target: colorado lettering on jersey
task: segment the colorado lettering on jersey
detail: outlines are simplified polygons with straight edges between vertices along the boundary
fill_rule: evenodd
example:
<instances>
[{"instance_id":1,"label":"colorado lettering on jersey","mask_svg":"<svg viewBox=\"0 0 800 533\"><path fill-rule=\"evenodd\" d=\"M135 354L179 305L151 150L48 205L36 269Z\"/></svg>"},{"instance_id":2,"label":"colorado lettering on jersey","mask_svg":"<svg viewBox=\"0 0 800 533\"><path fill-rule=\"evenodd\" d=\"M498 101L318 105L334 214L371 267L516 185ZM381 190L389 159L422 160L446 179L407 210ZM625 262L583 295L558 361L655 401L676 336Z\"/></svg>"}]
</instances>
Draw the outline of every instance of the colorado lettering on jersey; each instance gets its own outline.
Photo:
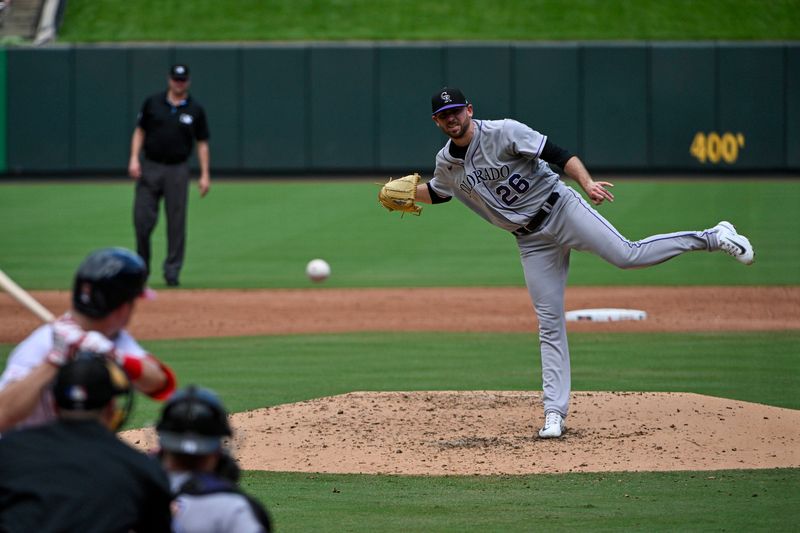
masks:
<instances>
[{"instance_id":1,"label":"colorado lettering on jersey","mask_svg":"<svg viewBox=\"0 0 800 533\"><path fill-rule=\"evenodd\" d=\"M502 167L496 168L477 168L472 172L466 174L463 180L459 183L459 188L467 194L471 194L474 187L483 182L494 181L507 178L510 173L510 169L508 165L503 165Z\"/></svg>"}]
</instances>

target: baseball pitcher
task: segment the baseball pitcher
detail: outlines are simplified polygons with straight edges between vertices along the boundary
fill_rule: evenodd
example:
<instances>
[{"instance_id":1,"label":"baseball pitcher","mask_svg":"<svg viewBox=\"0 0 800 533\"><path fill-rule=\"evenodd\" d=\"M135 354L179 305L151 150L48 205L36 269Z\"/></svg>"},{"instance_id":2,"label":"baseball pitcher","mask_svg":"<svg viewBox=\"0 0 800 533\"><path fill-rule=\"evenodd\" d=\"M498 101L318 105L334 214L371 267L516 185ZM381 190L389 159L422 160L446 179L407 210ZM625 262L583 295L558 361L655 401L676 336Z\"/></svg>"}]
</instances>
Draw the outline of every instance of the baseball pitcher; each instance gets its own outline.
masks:
<instances>
[{"instance_id":1,"label":"baseball pitcher","mask_svg":"<svg viewBox=\"0 0 800 533\"><path fill-rule=\"evenodd\" d=\"M696 250L723 251L747 266L753 262L754 252L749 240L737 232L731 223L723 221L709 229L656 235L634 242L624 237L574 189L564 183L550 165L561 167L565 175L575 181L594 205L615 201L610 182L594 180L579 158L526 125L512 119L494 120L473 119L473 106L459 89L445 86L432 96L432 116L434 123L450 138L436 156L433 177L426 183L420 183L420 175L414 174L387 183L379 193L379 202L389 210L419 214L421 209L416 203L437 204L456 198L482 218L513 235L518 245L527 287L538 317L545 421L538 435L543 438L559 438L566 429L571 385L570 362L565 320L564 299L571 250L588 251L621 268L639 268L659 264L683 253Z\"/></svg>"}]
</instances>

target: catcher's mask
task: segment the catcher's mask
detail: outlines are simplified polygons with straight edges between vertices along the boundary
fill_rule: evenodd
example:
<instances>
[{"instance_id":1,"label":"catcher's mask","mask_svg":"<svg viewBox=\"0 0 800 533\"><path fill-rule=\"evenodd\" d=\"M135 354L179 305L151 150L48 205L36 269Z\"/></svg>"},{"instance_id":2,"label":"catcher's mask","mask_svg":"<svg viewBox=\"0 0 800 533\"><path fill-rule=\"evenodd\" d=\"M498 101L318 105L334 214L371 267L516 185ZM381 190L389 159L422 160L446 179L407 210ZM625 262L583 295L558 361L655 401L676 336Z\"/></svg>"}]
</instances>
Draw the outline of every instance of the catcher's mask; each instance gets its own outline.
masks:
<instances>
[{"instance_id":1,"label":"catcher's mask","mask_svg":"<svg viewBox=\"0 0 800 533\"><path fill-rule=\"evenodd\" d=\"M129 380L123 369L113 361L93 353L83 352L77 354L75 359L60 368L52 387L55 403L63 411L95 411L103 409L118 396L123 396L120 400L114 401L114 411L108 425L112 431L116 431L123 425L131 411L133 402L133 391Z\"/></svg>"},{"instance_id":2,"label":"catcher's mask","mask_svg":"<svg viewBox=\"0 0 800 533\"><path fill-rule=\"evenodd\" d=\"M160 445L163 450L190 455L206 455L221 450L223 437L230 437L232 433L224 406L213 391L193 385L174 393L167 402L162 411L161 418L156 426Z\"/></svg>"},{"instance_id":3,"label":"catcher's mask","mask_svg":"<svg viewBox=\"0 0 800 533\"><path fill-rule=\"evenodd\" d=\"M79 312L92 318L103 318L125 303L145 294L145 285L148 275L146 266L142 258L135 253L124 248L115 247L101 249L93 252L80 264L75 276L73 286L73 306Z\"/></svg>"}]
</instances>

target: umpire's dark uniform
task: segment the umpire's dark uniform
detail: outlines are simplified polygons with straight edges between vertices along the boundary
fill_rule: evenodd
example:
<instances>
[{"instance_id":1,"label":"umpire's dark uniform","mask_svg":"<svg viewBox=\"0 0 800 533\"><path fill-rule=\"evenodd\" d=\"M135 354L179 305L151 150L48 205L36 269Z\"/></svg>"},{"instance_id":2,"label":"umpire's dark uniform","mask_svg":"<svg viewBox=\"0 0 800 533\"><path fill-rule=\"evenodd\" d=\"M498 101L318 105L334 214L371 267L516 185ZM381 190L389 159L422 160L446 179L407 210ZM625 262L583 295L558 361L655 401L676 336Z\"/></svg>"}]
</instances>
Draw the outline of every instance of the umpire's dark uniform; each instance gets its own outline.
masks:
<instances>
[{"instance_id":1,"label":"umpire's dark uniform","mask_svg":"<svg viewBox=\"0 0 800 533\"><path fill-rule=\"evenodd\" d=\"M168 285L177 285L185 253L187 203L190 173L187 161L192 152L194 141L207 141L210 136L204 108L188 94L177 106L168 100L168 92L164 91L149 97L145 100L138 118L137 125L144 133L143 149L144 155L141 165L141 175L136 184L134 215L138 254L144 259L151 273L151 235L157 222L160 198L164 197L167 222L168 253L163 266L164 277Z\"/></svg>"},{"instance_id":2,"label":"umpire's dark uniform","mask_svg":"<svg viewBox=\"0 0 800 533\"><path fill-rule=\"evenodd\" d=\"M171 532L170 491L166 475L154 460L134 450L95 420L66 421L60 420L43 426L4 434L0 441L0 532L40 532L79 531L83 533L167 532Z\"/></svg>"}]
</instances>

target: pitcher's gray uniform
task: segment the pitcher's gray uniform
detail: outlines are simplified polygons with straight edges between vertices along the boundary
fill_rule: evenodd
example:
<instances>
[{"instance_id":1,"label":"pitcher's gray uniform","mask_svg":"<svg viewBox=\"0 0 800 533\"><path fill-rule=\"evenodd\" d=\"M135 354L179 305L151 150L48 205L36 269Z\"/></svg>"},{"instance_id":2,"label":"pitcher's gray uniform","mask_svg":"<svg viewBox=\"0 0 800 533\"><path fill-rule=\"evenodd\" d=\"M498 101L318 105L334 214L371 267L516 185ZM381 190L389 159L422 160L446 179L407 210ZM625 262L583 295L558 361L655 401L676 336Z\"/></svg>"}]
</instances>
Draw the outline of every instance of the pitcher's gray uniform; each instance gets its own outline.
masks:
<instances>
[{"instance_id":1,"label":"pitcher's gray uniform","mask_svg":"<svg viewBox=\"0 0 800 533\"><path fill-rule=\"evenodd\" d=\"M744 246L750 247L749 241L735 232L730 224L724 222L708 230L680 232L651 236L634 243L623 236L573 189L561 181L559 175L540 157L547 141L546 136L515 120L472 120L473 130L466 152L458 152L452 138L438 153L433 178L426 184L433 204L455 197L490 223L515 235L520 253L527 287L538 317L545 413L559 413L561 430L544 436L560 436L568 410L571 381L564 303L570 250L588 251L621 268L633 268L654 265L688 251L723 249L743 262ZM538 227L531 227L531 219L540 220ZM434 94L434 114L436 118L437 100ZM453 152L465 155L463 159L454 156ZM749 263L753 254L749 248ZM728 242L735 236L735 243Z\"/></svg>"}]
</instances>

